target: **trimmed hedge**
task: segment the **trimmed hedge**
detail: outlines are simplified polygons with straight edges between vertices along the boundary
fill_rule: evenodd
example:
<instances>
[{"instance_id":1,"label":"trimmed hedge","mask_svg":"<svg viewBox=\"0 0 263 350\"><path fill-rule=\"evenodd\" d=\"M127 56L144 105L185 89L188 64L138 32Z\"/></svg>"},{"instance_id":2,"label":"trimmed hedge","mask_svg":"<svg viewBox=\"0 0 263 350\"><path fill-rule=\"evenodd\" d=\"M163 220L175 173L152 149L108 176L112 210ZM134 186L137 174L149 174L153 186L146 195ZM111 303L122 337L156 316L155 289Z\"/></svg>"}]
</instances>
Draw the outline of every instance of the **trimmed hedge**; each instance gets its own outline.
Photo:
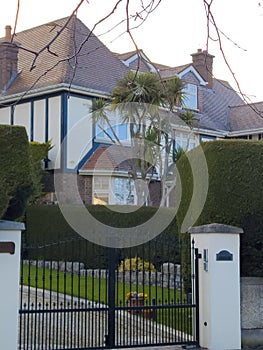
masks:
<instances>
[{"instance_id":1,"label":"trimmed hedge","mask_svg":"<svg viewBox=\"0 0 263 350\"><path fill-rule=\"evenodd\" d=\"M0 218L12 220L17 218L23 215L27 200L32 193L30 174L29 143L25 128L17 126L0 125L0 165L1 163L0 172Z\"/></svg>"},{"instance_id":2,"label":"trimmed hedge","mask_svg":"<svg viewBox=\"0 0 263 350\"><path fill-rule=\"evenodd\" d=\"M33 205L26 210L26 231L23 235L24 242L23 254L25 258L37 259L77 261L82 262L89 268L104 268L108 266L107 262L109 249L105 247L94 244L86 240L76 233L68 224L61 213L59 207L55 205ZM116 249L117 253L117 266L124 258L137 256L144 258L154 264L158 269L162 263L169 261L175 263L180 263L180 256L176 218L170 224L159 236L149 242L136 247L121 249ZM125 214L110 210L106 207L97 205L95 206L86 206L90 213L100 221L114 227L132 227L144 222L152 216L156 212L156 208L150 207L143 207L134 212ZM163 215L172 209L163 208Z\"/></svg>"},{"instance_id":3,"label":"trimmed hedge","mask_svg":"<svg viewBox=\"0 0 263 350\"><path fill-rule=\"evenodd\" d=\"M41 143L35 142L30 142L29 146L30 154L31 173L31 177L33 189L33 194L29 199L29 203L31 204L36 198L40 197L43 193L43 178L46 173L47 172L43 170L42 162L47 156L48 155L48 151L52 148L50 142Z\"/></svg>"},{"instance_id":4,"label":"trimmed hedge","mask_svg":"<svg viewBox=\"0 0 263 350\"><path fill-rule=\"evenodd\" d=\"M21 126L0 125L0 165L0 218L10 220L14 220L22 217L24 213L26 205L33 202L36 198L42 194L42 184L41 184L43 172L41 162L47 155L48 151L51 147L49 142L41 144L35 142L29 144L26 129Z\"/></svg>"},{"instance_id":5,"label":"trimmed hedge","mask_svg":"<svg viewBox=\"0 0 263 350\"><path fill-rule=\"evenodd\" d=\"M263 202L262 198L263 194L263 169L262 165L263 153L263 143L260 141L226 140L228 141L217 141L205 143L198 147L202 147L207 161L209 176L209 186L207 198L202 212L200 216L196 221L195 226L207 224L214 222L238 226L243 228L245 234L241 234L241 276L263 276ZM177 216L178 224L180 228L189 205L192 196L193 186L193 181L191 167L185 155L180 158L177 164L182 183L182 199ZM192 149L193 154L197 151ZM185 234L188 240L189 235Z\"/></svg>"}]
</instances>

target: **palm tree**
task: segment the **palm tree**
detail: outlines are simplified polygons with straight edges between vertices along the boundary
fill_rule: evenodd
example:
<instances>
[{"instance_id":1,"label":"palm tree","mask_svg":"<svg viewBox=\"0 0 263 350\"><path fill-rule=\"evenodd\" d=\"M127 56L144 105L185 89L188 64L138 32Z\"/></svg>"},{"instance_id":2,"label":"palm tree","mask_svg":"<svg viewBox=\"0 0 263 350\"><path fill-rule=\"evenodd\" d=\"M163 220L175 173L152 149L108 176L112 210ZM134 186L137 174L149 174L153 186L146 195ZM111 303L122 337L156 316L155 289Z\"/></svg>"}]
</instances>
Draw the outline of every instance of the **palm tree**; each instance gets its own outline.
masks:
<instances>
[{"instance_id":1,"label":"palm tree","mask_svg":"<svg viewBox=\"0 0 263 350\"><path fill-rule=\"evenodd\" d=\"M149 73L134 72L130 71L127 76L120 80L112 93L113 98L111 104L111 110L117 111L121 115L122 123L128 124L130 135L131 149L135 160L130 171L130 176L134 180L139 204L145 203L146 199L144 195L144 191L140 188L141 184L150 181L154 172L158 167L158 172L160 177L165 173L168 166L169 159L172 159L171 153L173 141L169 134L172 130L169 116L183 103L184 85L178 77L175 77L166 81L162 81L158 75L153 73ZM92 108L94 121L98 123L102 120L111 132L104 131L111 141L121 145L122 143L111 124L105 109L109 104L97 99ZM135 181L139 179L143 181Z\"/></svg>"},{"instance_id":2,"label":"palm tree","mask_svg":"<svg viewBox=\"0 0 263 350\"><path fill-rule=\"evenodd\" d=\"M164 93L163 91L164 96L165 106L170 110L168 111L174 112L175 107L181 107L182 104L184 99L184 89L185 85L181 79L179 77L175 76L175 77L169 79L165 81L164 81L163 85Z\"/></svg>"},{"instance_id":3,"label":"palm tree","mask_svg":"<svg viewBox=\"0 0 263 350\"><path fill-rule=\"evenodd\" d=\"M134 102L141 104L145 104L160 105L161 99L161 82L157 75L153 73L143 73L130 71L127 76L120 80L115 88L112 93L113 95L113 104L125 103L129 103Z\"/></svg>"}]
</instances>

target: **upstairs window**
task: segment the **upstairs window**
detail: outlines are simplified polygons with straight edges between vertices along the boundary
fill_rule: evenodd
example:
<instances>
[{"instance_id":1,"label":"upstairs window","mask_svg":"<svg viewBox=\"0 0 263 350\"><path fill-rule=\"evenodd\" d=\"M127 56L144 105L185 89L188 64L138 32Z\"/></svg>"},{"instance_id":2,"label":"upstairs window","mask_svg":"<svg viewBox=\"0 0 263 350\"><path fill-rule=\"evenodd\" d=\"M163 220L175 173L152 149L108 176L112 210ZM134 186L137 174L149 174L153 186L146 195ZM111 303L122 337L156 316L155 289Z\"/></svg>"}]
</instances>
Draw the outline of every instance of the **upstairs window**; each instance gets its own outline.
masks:
<instances>
[{"instance_id":1,"label":"upstairs window","mask_svg":"<svg viewBox=\"0 0 263 350\"><path fill-rule=\"evenodd\" d=\"M128 126L126 123L122 123L122 122L119 118L115 118L113 119L109 119L109 124L104 120L99 120L96 125L95 131L96 135L96 138L100 139L104 139L104 141L109 141L116 140L115 134L116 135L118 140L121 141L127 141L129 140L128 133Z\"/></svg>"},{"instance_id":2,"label":"upstairs window","mask_svg":"<svg viewBox=\"0 0 263 350\"><path fill-rule=\"evenodd\" d=\"M183 99L184 99L183 103L183 107L187 109L197 110L197 86L193 84L186 84L185 88L184 89L184 95Z\"/></svg>"}]
</instances>

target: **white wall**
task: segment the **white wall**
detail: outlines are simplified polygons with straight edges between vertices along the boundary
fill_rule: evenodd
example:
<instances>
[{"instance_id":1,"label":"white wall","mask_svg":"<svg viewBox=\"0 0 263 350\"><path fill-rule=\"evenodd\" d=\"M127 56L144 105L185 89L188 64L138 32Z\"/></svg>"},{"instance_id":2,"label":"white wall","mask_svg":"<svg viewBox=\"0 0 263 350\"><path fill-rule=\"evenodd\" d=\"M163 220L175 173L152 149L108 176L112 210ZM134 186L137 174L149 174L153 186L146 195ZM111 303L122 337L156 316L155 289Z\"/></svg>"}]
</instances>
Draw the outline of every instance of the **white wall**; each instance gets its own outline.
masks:
<instances>
[{"instance_id":1,"label":"white wall","mask_svg":"<svg viewBox=\"0 0 263 350\"><path fill-rule=\"evenodd\" d=\"M20 105L15 106L14 111L14 125L20 125L25 127L29 139L30 139L31 121L31 104L29 103L25 103Z\"/></svg>"},{"instance_id":2,"label":"white wall","mask_svg":"<svg viewBox=\"0 0 263 350\"><path fill-rule=\"evenodd\" d=\"M74 169L85 154L89 151L92 146L92 121L90 111L92 101L87 99L79 98L71 96L68 100L68 118L67 122L68 130L68 135L66 144L67 150L67 168Z\"/></svg>"},{"instance_id":3,"label":"white wall","mask_svg":"<svg viewBox=\"0 0 263 350\"><path fill-rule=\"evenodd\" d=\"M0 254L0 279L1 283L0 294L0 349L13 350L17 349L18 343L18 325L19 293L20 258L20 253L21 231L17 229L5 229L1 226L6 222L0 221L0 242L15 242L15 254L3 253ZM19 223L9 223L12 225L23 229L23 224Z\"/></svg>"},{"instance_id":4,"label":"white wall","mask_svg":"<svg viewBox=\"0 0 263 350\"><path fill-rule=\"evenodd\" d=\"M20 125L25 127L30 141L32 133L34 141L42 143L46 141L46 133L51 142L52 148L48 156L50 160L49 168L52 169L61 167L60 157L56 160L60 152L61 138L62 111L61 108L61 96L57 96L48 98L48 130L46 131L46 99L33 101L33 125L31 125L31 102L23 103L15 106L14 111L14 125ZM74 169L83 156L90 150L92 143L92 122L90 114L90 110L92 103L92 99L74 97L70 96L68 100L68 107L67 132L74 129L67 139L66 143L67 151L67 155L66 164L69 169ZM10 124L11 120L11 107L0 109L0 124ZM75 128L76 124L80 127ZM84 121L82 117L86 117Z\"/></svg>"},{"instance_id":5,"label":"white wall","mask_svg":"<svg viewBox=\"0 0 263 350\"><path fill-rule=\"evenodd\" d=\"M234 350L241 349L241 331L240 308L240 281L239 258L239 233L243 231L239 228L218 224L211 224L198 227L194 227L189 230L191 233L191 240L194 239L195 245L202 257L199 261L199 290L200 342L200 346L212 350ZM219 260L216 255L222 251L226 251L232 254L232 260ZM207 264L204 264L204 250L207 250Z\"/></svg>"},{"instance_id":6,"label":"white wall","mask_svg":"<svg viewBox=\"0 0 263 350\"><path fill-rule=\"evenodd\" d=\"M5 107L7 108L1 108L0 111L0 124L8 124L9 126L10 122L10 110L11 108L9 107Z\"/></svg>"},{"instance_id":7,"label":"white wall","mask_svg":"<svg viewBox=\"0 0 263 350\"><path fill-rule=\"evenodd\" d=\"M34 101L34 120L33 137L34 141L42 143L46 142L45 141L45 132L46 124L45 105L45 100Z\"/></svg>"},{"instance_id":8,"label":"white wall","mask_svg":"<svg viewBox=\"0 0 263 350\"><path fill-rule=\"evenodd\" d=\"M49 168L55 168L55 164L57 156L58 155L60 150L61 134L61 98L62 97L59 96L55 97L49 98L49 113L48 134L48 139L51 140L51 145L54 147L50 150L49 154L49 158L51 161L49 164ZM57 169L60 165L60 161L59 160L56 164Z\"/></svg>"}]
</instances>

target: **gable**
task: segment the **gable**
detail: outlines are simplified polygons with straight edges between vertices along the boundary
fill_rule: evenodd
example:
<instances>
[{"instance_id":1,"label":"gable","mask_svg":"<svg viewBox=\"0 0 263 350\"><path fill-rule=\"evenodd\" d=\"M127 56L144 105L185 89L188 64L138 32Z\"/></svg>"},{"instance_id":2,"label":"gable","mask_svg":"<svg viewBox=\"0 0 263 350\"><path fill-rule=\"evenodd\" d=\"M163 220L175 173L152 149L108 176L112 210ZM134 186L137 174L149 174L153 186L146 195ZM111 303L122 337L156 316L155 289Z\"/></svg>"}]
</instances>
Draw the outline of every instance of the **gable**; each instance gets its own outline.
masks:
<instances>
[{"instance_id":1,"label":"gable","mask_svg":"<svg viewBox=\"0 0 263 350\"><path fill-rule=\"evenodd\" d=\"M97 92L101 92L109 94L116 85L116 82L122 78L127 72L127 67L94 35L90 31L80 20L74 16L71 18L65 18L30 29L16 34L15 40L20 44L18 56L18 69L19 73L17 78L4 95L5 96L25 92L52 87L64 84L69 86L82 88ZM49 49L43 49L51 42ZM63 30L57 38L57 32ZM33 54L42 51L39 55Z\"/></svg>"},{"instance_id":2,"label":"gable","mask_svg":"<svg viewBox=\"0 0 263 350\"><path fill-rule=\"evenodd\" d=\"M193 72L190 71L180 77L184 82L197 85L200 85L200 81Z\"/></svg>"},{"instance_id":3,"label":"gable","mask_svg":"<svg viewBox=\"0 0 263 350\"><path fill-rule=\"evenodd\" d=\"M124 54L119 54L118 56L121 61L130 69L134 70L138 70L138 69L142 72L156 72L157 68L149 59L144 53L142 50L137 51L139 52L136 51Z\"/></svg>"},{"instance_id":4,"label":"gable","mask_svg":"<svg viewBox=\"0 0 263 350\"><path fill-rule=\"evenodd\" d=\"M207 83L201 76L197 71L192 65L190 65L184 69L180 72L178 74L179 78L180 78L187 81L187 82L192 83L199 85L199 84L205 86ZM191 78L192 81L188 81L187 78Z\"/></svg>"}]
</instances>

